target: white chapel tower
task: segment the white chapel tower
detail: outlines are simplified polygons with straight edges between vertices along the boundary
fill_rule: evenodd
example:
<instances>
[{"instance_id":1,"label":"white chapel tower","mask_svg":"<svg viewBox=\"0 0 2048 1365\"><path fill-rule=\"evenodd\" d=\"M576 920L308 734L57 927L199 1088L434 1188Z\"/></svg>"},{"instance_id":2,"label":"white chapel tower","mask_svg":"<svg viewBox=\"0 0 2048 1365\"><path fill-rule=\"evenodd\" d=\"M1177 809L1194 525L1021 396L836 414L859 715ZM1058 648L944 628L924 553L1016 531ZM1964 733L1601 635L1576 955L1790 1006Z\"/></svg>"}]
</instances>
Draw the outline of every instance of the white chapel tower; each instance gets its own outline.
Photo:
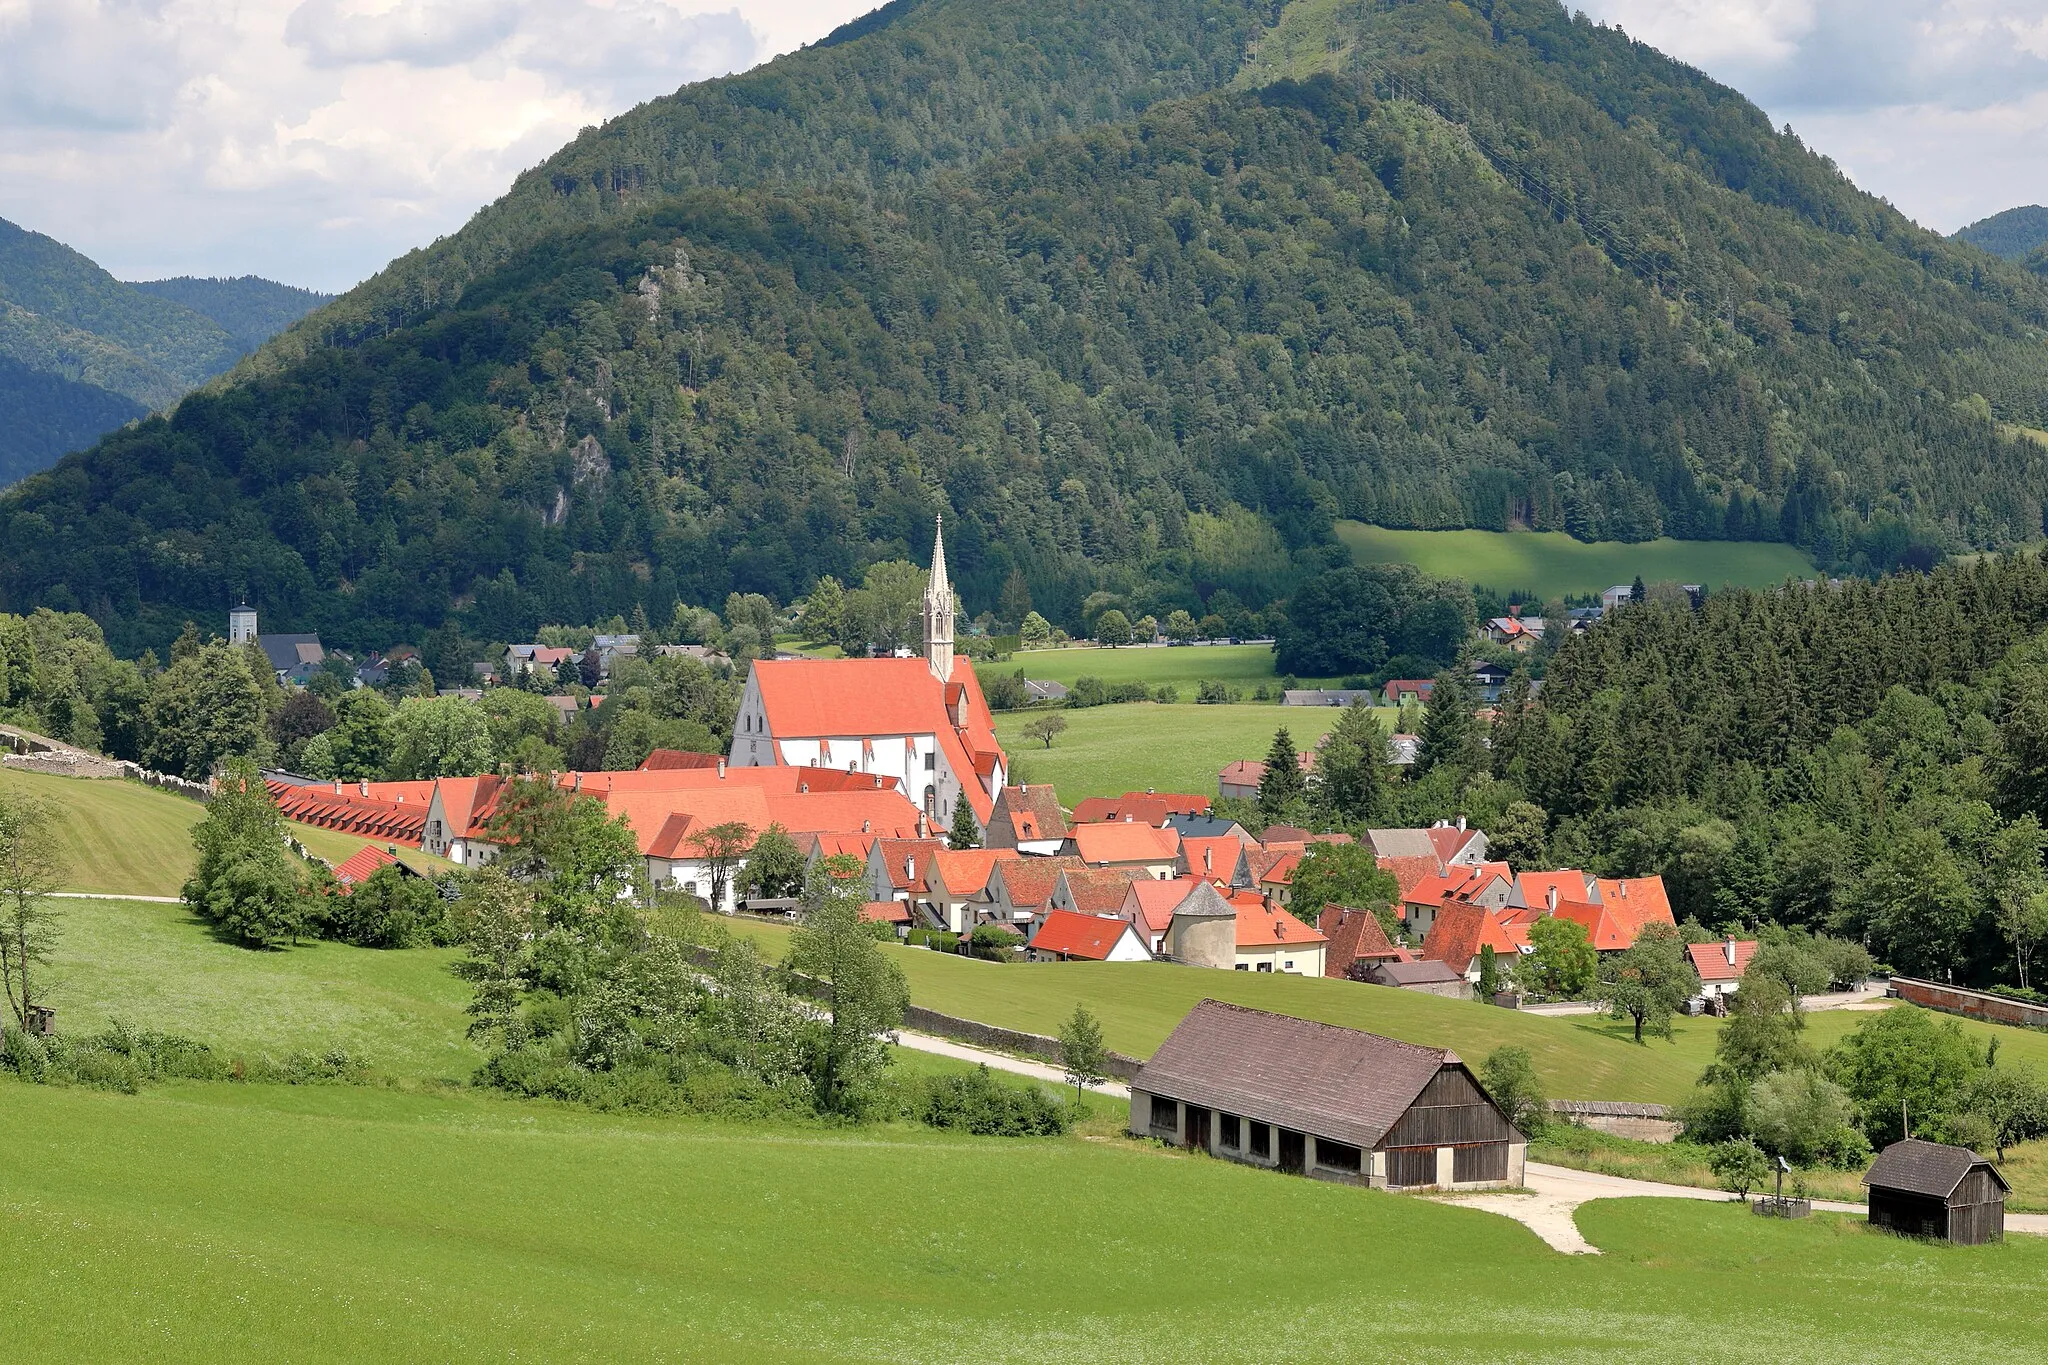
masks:
<instances>
[{"instance_id":1,"label":"white chapel tower","mask_svg":"<svg viewBox=\"0 0 2048 1365\"><path fill-rule=\"evenodd\" d=\"M924 638L928 665L942 685L951 681L953 663L954 621L953 597L944 559L942 516L938 519L930 574L924 598L923 613Z\"/></svg>"}]
</instances>

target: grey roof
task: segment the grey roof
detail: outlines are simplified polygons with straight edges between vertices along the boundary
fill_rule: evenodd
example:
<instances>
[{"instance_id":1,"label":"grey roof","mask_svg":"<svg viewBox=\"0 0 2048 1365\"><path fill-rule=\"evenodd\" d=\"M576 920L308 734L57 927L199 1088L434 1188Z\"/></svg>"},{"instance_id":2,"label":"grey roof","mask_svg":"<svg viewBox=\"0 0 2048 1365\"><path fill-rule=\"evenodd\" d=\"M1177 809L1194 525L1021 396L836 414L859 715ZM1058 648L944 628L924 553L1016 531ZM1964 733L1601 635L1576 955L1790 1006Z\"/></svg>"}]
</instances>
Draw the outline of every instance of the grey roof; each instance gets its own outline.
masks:
<instances>
[{"instance_id":1,"label":"grey roof","mask_svg":"<svg viewBox=\"0 0 2048 1365\"><path fill-rule=\"evenodd\" d=\"M1291 689L1283 691L1283 703L1292 706L1348 706L1360 698L1370 698L1378 695L1378 689Z\"/></svg>"},{"instance_id":2,"label":"grey roof","mask_svg":"<svg viewBox=\"0 0 2048 1365\"><path fill-rule=\"evenodd\" d=\"M1864 1185L1945 1199L1952 1194L1974 1167L1983 1165L2003 1189L2009 1191L2010 1186L1990 1163L1966 1148L1908 1138L1886 1146L1863 1178Z\"/></svg>"},{"instance_id":3,"label":"grey roof","mask_svg":"<svg viewBox=\"0 0 2048 1365\"><path fill-rule=\"evenodd\" d=\"M324 656L318 635L314 633L297 634L260 634L255 640L274 670L290 671L304 664L318 664Z\"/></svg>"},{"instance_id":4,"label":"grey roof","mask_svg":"<svg viewBox=\"0 0 2048 1365\"><path fill-rule=\"evenodd\" d=\"M1453 1052L1410 1044L1368 1033L1260 1011L1208 999L1194 1008L1131 1081L1133 1089L1225 1111L1370 1149L1376 1146L1444 1066L1460 1062Z\"/></svg>"},{"instance_id":5,"label":"grey roof","mask_svg":"<svg viewBox=\"0 0 2048 1365\"><path fill-rule=\"evenodd\" d=\"M1227 918L1236 920L1236 909L1215 888L1211 882L1204 880L1175 907L1172 918Z\"/></svg>"},{"instance_id":6,"label":"grey roof","mask_svg":"<svg viewBox=\"0 0 2048 1365\"><path fill-rule=\"evenodd\" d=\"M1384 962L1371 969L1375 978L1385 978L1384 983L1398 986L1449 983L1463 979L1460 975L1452 971L1443 962L1431 960L1419 960L1410 962Z\"/></svg>"},{"instance_id":7,"label":"grey roof","mask_svg":"<svg viewBox=\"0 0 2048 1365\"><path fill-rule=\"evenodd\" d=\"M1027 679L1025 685L1028 695L1037 700L1059 700L1069 696L1069 690L1066 685L1055 680L1035 680Z\"/></svg>"},{"instance_id":8,"label":"grey roof","mask_svg":"<svg viewBox=\"0 0 2048 1365\"><path fill-rule=\"evenodd\" d=\"M1375 829L1367 831L1367 840L1377 856L1386 858L1401 857L1437 857L1437 850L1426 829Z\"/></svg>"},{"instance_id":9,"label":"grey roof","mask_svg":"<svg viewBox=\"0 0 2048 1365\"><path fill-rule=\"evenodd\" d=\"M1183 839L1223 837L1240 828L1236 822L1225 817L1203 814L1175 813L1167 816L1166 825L1180 833Z\"/></svg>"}]
</instances>

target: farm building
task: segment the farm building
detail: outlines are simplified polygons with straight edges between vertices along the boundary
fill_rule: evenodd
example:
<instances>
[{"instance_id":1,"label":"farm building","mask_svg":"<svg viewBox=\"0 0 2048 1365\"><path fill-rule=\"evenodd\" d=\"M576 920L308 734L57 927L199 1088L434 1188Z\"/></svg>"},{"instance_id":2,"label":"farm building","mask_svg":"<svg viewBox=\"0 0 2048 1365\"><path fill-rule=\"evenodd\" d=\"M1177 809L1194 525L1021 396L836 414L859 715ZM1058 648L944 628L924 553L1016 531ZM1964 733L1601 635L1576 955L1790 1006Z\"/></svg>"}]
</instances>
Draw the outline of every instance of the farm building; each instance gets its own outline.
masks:
<instances>
[{"instance_id":1,"label":"farm building","mask_svg":"<svg viewBox=\"0 0 2048 1365\"><path fill-rule=\"evenodd\" d=\"M1910 1236L1939 1238L1966 1245L2003 1241L2004 1201L2010 1187L1992 1164L1966 1148L1908 1138L1885 1147L1862 1181L1869 1189L1869 1224Z\"/></svg>"},{"instance_id":2,"label":"farm building","mask_svg":"<svg viewBox=\"0 0 2048 1365\"><path fill-rule=\"evenodd\" d=\"M1129 1131L1250 1164L1337 1181L1386 1188L1485 1188L1522 1183L1527 1138L1515 1130L1456 1054L1357 1031L1209 1000L1197 1005L1133 1078Z\"/></svg>"}]
</instances>

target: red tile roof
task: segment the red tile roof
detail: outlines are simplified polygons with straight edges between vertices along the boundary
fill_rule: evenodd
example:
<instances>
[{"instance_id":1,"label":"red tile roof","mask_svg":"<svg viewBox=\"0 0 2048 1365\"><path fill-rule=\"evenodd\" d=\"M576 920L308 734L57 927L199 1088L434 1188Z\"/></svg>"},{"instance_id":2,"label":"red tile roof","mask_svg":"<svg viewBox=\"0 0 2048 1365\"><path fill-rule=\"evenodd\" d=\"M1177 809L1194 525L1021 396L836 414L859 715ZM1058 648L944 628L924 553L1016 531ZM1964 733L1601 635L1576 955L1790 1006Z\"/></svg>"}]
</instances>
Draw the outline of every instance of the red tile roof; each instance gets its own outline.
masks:
<instances>
[{"instance_id":1,"label":"red tile roof","mask_svg":"<svg viewBox=\"0 0 2048 1365\"><path fill-rule=\"evenodd\" d=\"M1632 946L1637 932L1631 923L1605 906L1580 901L1561 900L1552 911L1556 918L1572 920L1586 929L1589 943L1598 951L1618 951Z\"/></svg>"},{"instance_id":2,"label":"red tile roof","mask_svg":"<svg viewBox=\"0 0 2048 1365\"><path fill-rule=\"evenodd\" d=\"M1517 875L1516 880L1527 905L1540 909L1549 903L1549 892L1554 889L1560 901L1597 902L1600 898L1596 882L1581 871L1574 869L1537 872L1528 870Z\"/></svg>"},{"instance_id":3,"label":"red tile roof","mask_svg":"<svg viewBox=\"0 0 2048 1365\"><path fill-rule=\"evenodd\" d=\"M1512 960L1526 940L1526 931L1519 933L1500 918L1481 907L1461 902L1450 902L1439 910L1424 941L1420 954L1423 959L1439 961L1456 973L1466 973L1483 946L1491 946L1499 956Z\"/></svg>"},{"instance_id":4,"label":"red tile roof","mask_svg":"<svg viewBox=\"0 0 2048 1365\"><path fill-rule=\"evenodd\" d=\"M1212 803L1208 797L1179 793L1127 792L1116 798L1097 797L1085 799L1074 808L1075 823L1121 820L1127 817L1156 826L1163 826L1168 816L1177 814L1198 815L1208 813Z\"/></svg>"},{"instance_id":5,"label":"red tile roof","mask_svg":"<svg viewBox=\"0 0 2048 1365\"><path fill-rule=\"evenodd\" d=\"M1600 890L1600 901L1623 920L1631 923L1635 934L1650 923L1675 924L1667 893L1661 876L1653 876L1629 879L1600 879L1597 884Z\"/></svg>"},{"instance_id":6,"label":"red tile roof","mask_svg":"<svg viewBox=\"0 0 2048 1365\"><path fill-rule=\"evenodd\" d=\"M1324 935L1287 912L1274 909L1262 900L1248 905L1236 897L1231 897L1237 909L1236 940L1239 948L1291 945L1305 946L1327 942Z\"/></svg>"},{"instance_id":7,"label":"red tile roof","mask_svg":"<svg viewBox=\"0 0 2048 1365\"><path fill-rule=\"evenodd\" d=\"M1324 967L1325 977L1344 978L1353 964L1357 960L1406 962L1412 960L1407 951L1392 944L1375 914L1367 910L1330 905L1325 907L1318 919L1317 929L1329 940Z\"/></svg>"},{"instance_id":8,"label":"red tile roof","mask_svg":"<svg viewBox=\"0 0 2048 1365\"><path fill-rule=\"evenodd\" d=\"M652 751L639 767L642 771L661 770L679 770L709 768L715 769L721 760L721 755L657 748Z\"/></svg>"},{"instance_id":9,"label":"red tile roof","mask_svg":"<svg viewBox=\"0 0 2048 1365\"><path fill-rule=\"evenodd\" d=\"M1204 882L1202 878L1190 876L1170 879L1136 879L1129 883L1122 913L1150 935L1164 934L1170 926L1174 910Z\"/></svg>"},{"instance_id":10,"label":"red tile roof","mask_svg":"<svg viewBox=\"0 0 2048 1365\"><path fill-rule=\"evenodd\" d=\"M996 759L1008 767L970 660L963 655L955 658L950 683L943 689L924 658L757 660L751 674L767 713L771 732L777 739L934 735L979 820L988 821L994 798L971 774L992 774ZM956 726L946 704L950 689L960 700L966 723Z\"/></svg>"},{"instance_id":11,"label":"red tile roof","mask_svg":"<svg viewBox=\"0 0 2048 1365\"><path fill-rule=\"evenodd\" d=\"M1229 882L1246 847L1236 836L1225 835L1218 837L1184 837L1181 846L1182 863L1190 876L1218 879Z\"/></svg>"},{"instance_id":12,"label":"red tile roof","mask_svg":"<svg viewBox=\"0 0 2048 1365\"><path fill-rule=\"evenodd\" d=\"M878 845L886 874L895 890L916 894L925 891L933 856L948 847L943 840L883 838Z\"/></svg>"},{"instance_id":13,"label":"red tile roof","mask_svg":"<svg viewBox=\"0 0 2048 1365\"><path fill-rule=\"evenodd\" d=\"M1703 983L1716 983L1739 980L1757 951L1758 942L1728 940L1709 943L1687 945L1687 952Z\"/></svg>"},{"instance_id":14,"label":"red tile roof","mask_svg":"<svg viewBox=\"0 0 2048 1365\"><path fill-rule=\"evenodd\" d=\"M1088 960L1106 960L1126 933L1133 933L1133 925L1122 919L1053 909L1028 944L1032 950Z\"/></svg>"},{"instance_id":15,"label":"red tile roof","mask_svg":"<svg viewBox=\"0 0 2048 1365\"><path fill-rule=\"evenodd\" d=\"M1062 871L1084 867L1080 859L1063 855L1054 857L1033 857L1003 862L991 873L991 880L999 878L1012 906L1021 909L1041 907L1049 902Z\"/></svg>"},{"instance_id":16,"label":"red tile roof","mask_svg":"<svg viewBox=\"0 0 2048 1365\"><path fill-rule=\"evenodd\" d=\"M1054 788L1050 784L1034 783L1004 788L1002 804L1010 823L1012 836L1019 842L1064 839L1067 835L1067 823L1059 805Z\"/></svg>"},{"instance_id":17,"label":"red tile roof","mask_svg":"<svg viewBox=\"0 0 2048 1365\"><path fill-rule=\"evenodd\" d=\"M956 850L942 847L930 856L926 878L928 888L935 871L948 893L958 896L982 896L986 891L996 863L1016 860L1022 856L1012 849L990 849Z\"/></svg>"},{"instance_id":18,"label":"red tile roof","mask_svg":"<svg viewBox=\"0 0 2048 1365\"><path fill-rule=\"evenodd\" d=\"M1130 869L1063 869L1061 879L1066 888L1066 898L1074 908L1085 913L1111 915L1119 913L1126 901L1131 883L1142 878L1142 874Z\"/></svg>"},{"instance_id":19,"label":"red tile roof","mask_svg":"<svg viewBox=\"0 0 2048 1365\"><path fill-rule=\"evenodd\" d=\"M346 890L352 890L354 885L366 879L381 867L398 864L397 858L384 850L373 845L367 845L334 868L334 877Z\"/></svg>"},{"instance_id":20,"label":"red tile roof","mask_svg":"<svg viewBox=\"0 0 2048 1365\"><path fill-rule=\"evenodd\" d=\"M1256 874L1257 881L1262 885L1291 885L1295 871L1304 855L1298 852L1284 852L1273 858L1262 871Z\"/></svg>"},{"instance_id":21,"label":"red tile roof","mask_svg":"<svg viewBox=\"0 0 2048 1365\"><path fill-rule=\"evenodd\" d=\"M1117 821L1091 824L1074 824L1069 832L1079 856L1087 863L1096 864L1137 862L1150 863L1172 862L1178 853L1180 842L1178 831L1168 828L1158 828L1134 821Z\"/></svg>"},{"instance_id":22,"label":"red tile roof","mask_svg":"<svg viewBox=\"0 0 2048 1365\"><path fill-rule=\"evenodd\" d=\"M893 900L864 902L858 915L862 920L895 924L910 924L913 918L907 903Z\"/></svg>"},{"instance_id":23,"label":"red tile roof","mask_svg":"<svg viewBox=\"0 0 2048 1365\"><path fill-rule=\"evenodd\" d=\"M415 848L421 846L434 783L392 783L342 784L339 793L331 786L305 787L270 781L266 786L286 820Z\"/></svg>"},{"instance_id":24,"label":"red tile roof","mask_svg":"<svg viewBox=\"0 0 2048 1365\"><path fill-rule=\"evenodd\" d=\"M1434 857L1383 857L1376 859L1379 867L1393 875L1404 897L1425 878L1440 875L1442 863Z\"/></svg>"}]
</instances>

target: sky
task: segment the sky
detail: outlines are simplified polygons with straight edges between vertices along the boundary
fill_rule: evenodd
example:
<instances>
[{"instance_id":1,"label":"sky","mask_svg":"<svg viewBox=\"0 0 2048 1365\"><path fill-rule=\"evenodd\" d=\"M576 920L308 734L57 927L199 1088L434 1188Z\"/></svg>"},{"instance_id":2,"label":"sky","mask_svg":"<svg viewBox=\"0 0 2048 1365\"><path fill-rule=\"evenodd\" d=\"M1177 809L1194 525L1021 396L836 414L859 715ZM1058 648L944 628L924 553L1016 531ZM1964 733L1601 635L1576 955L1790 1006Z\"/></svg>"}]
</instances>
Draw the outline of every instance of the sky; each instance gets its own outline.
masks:
<instances>
[{"instance_id":1,"label":"sky","mask_svg":"<svg viewBox=\"0 0 2048 1365\"><path fill-rule=\"evenodd\" d=\"M0 216L73 245L122 278L250 273L338 292L399 254L450 232L580 129L689 82L747 68L822 36L877 0L0 0ZM1738 88L1912 218L1945 232L2015 204L2048 202L2048 0L1572 0L1575 5Z\"/></svg>"}]
</instances>

